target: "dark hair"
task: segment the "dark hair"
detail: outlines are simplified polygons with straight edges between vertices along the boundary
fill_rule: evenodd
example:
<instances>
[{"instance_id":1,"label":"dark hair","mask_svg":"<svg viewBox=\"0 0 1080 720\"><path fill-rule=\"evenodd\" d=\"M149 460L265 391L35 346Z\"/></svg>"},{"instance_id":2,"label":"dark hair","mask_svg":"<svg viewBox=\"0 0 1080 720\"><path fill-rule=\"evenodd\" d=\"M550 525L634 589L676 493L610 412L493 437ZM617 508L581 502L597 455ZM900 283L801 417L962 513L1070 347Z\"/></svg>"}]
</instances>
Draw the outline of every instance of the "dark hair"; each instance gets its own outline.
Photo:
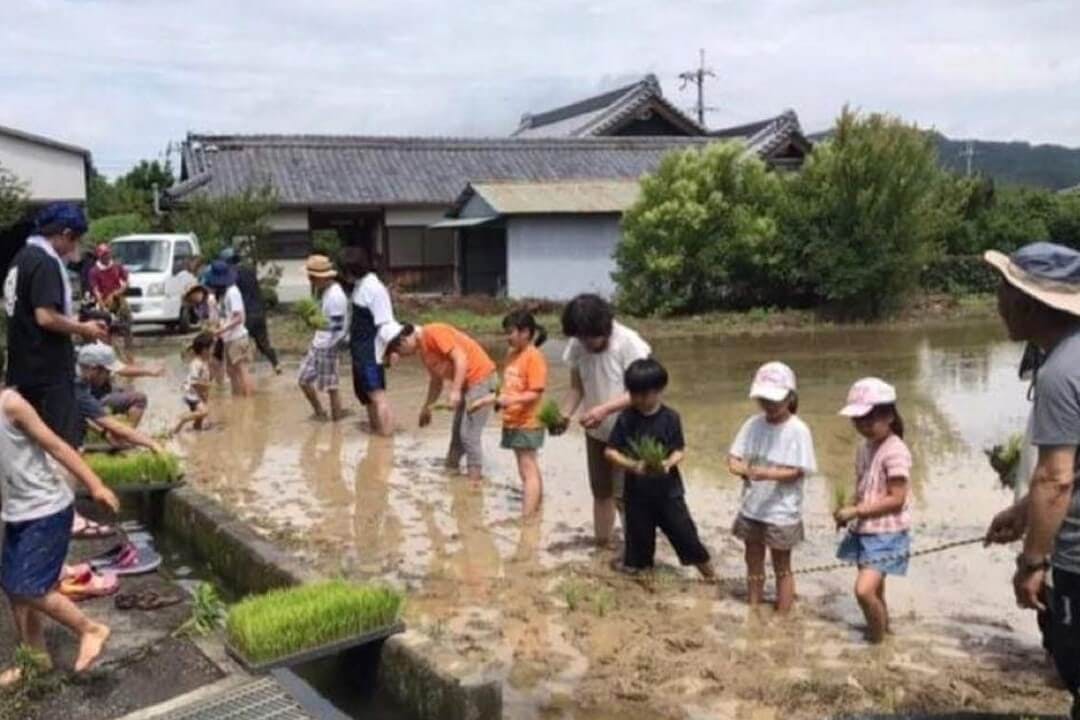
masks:
<instances>
[{"instance_id":1,"label":"dark hair","mask_svg":"<svg viewBox=\"0 0 1080 720\"><path fill-rule=\"evenodd\" d=\"M901 415L895 403L885 404L875 405L869 416L872 419L877 419L887 414L892 414L892 420L890 423L890 428L893 434L903 439L904 435L904 423Z\"/></svg>"},{"instance_id":2,"label":"dark hair","mask_svg":"<svg viewBox=\"0 0 1080 720\"><path fill-rule=\"evenodd\" d=\"M789 392L787 400L789 412L794 415L798 413L799 403L798 393L794 390Z\"/></svg>"},{"instance_id":3,"label":"dark hair","mask_svg":"<svg viewBox=\"0 0 1080 720\"><path fill-rule=\"evenodd\" d=\"M666 388L669 380L668 372L661 363L651 358L644 358L632 362L624 373L624 383L626 390L632 394L646 393L652 391L661 391Z\"/></svg>"},{"instance_id":4,"label":"dark hair","mask_svg":"<svg viewBox=\"0 0 1080 720\"><path fill-rule=\"evenodd\" d=\"M213 334L209 332L201 332L194 337L188 349L195 354L201 354L214 345L215 339Z\"/></svg>"},{"instance_id":5,"label":"dark hair","mask_svg":"<svg viewBox=\"0 0 1080 720\"><path fill-rule=\"evenodd\" d=\"M397 353L403 340L412 335L415 331L415 327L410 324L406 323L402 325L402 329L394 339L389 342L385 350L386 355Z\"/></svg>"},{"instance_id":6,"label":"dark hair","mask_svg":"<svg viewBox=\"0 0 1080 720\"><path fill-rule=\"evenodd\" d=\"M607 301L595 294L580 294L571 300L564 308L561 318L562 332L567 337L608 337L612 334L614 317L613 309Z\"/></svg>"},{"instance_id":7,"label":"dark hair","mask_svg":"<svg viewBox=\"0 0 1080 720\"><path fill-rule=\"evenodd\" d=\"M511 312L504 317L502 324L504 331L508 331L512 329L521 330L528 330L533 343L537 347L542 346L547 338L547 332L543 325L538 324L532 313L524 309L518 309Z\"/></svg>"},{"instance_id":8,"label":"dark hair","mask_svg":"<svg viewBox=\"0 0 1080 720\"><path fill-rule=\"evenodd\" d=\"M369 252L363 246L346 246L340 251L338 261L342 271L341 283L347 292L351 293L356 283L369 273L375 271Z\"/></svg>"},{"instance_id":9,"label":"dark hair","mask_svg":"<svg viewBox=\"0 0 1080 720\"><path fill-rule=\"evenodd\" d=\"M70 227L68 223L60 222L51 222L39 227L36 232L43 237L47 238L53 236L60 235L69 230L77 237L80 237L83 233L78 232Z\"/></svg>"}]
</instances>

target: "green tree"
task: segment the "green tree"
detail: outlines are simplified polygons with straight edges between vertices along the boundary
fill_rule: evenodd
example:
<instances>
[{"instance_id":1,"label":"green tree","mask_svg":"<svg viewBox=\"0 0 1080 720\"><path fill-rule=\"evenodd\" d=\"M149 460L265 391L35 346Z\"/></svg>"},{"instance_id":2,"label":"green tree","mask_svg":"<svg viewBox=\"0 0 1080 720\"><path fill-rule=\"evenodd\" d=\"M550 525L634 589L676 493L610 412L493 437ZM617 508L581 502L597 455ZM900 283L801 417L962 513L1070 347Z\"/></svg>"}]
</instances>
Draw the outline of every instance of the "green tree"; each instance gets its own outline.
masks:
<instances>
[{"instance_id":1,"label":"green tree","mask_svg":"<svg viewBox=\"0 0 1080 720\"><path fill-rule=\"evenodd\" d=\"M155 227L151 221L138 213L105 216L91 221L87 232L83 239L84 245L91 247L100 243L107 243L119 236L140 233L155 232Z\"/></svg>"},{"instance_id":2,"label":"green tree","mask_svg":"<svg viewBox=\"0 0 1080 720\"><path fill-rule=\"evenodd\" d=\"M1080 250L1080 191L1055 195L1055 203L1053 212L1048 222L1048 235L1054 241Z\"/></svg>"},{"instance_id":3,"label":"green tree","mask_svg":"<svg viewBox=\"0 0 1080 720\"><path fill-rule=\"evenodd\" d=\"M782 181L740 143L714 143L703 149L689 149L666 156L655 173L642 179L640 199L623 215L623 238L615 252L619 305L635 314L668 314L697 312L726 307L740 307L773 300L777 286L775 278L784 271L785 260L775 215Z\"/></svg>"},{"instance_id":4,"label":"green tree","mask_svg":"<svg viewBox=\"0 0 1080 720\"><path fill-rule=\"evenodd\" d=\"M0 231L10 227L20 221L26 214L29 195L28 186L13 173L0 165Z\"/></svg>"},{"instance_id":5,"label":"green tree","mask_svg":"<svg viewBox=\"0 0 1080 720\"><path fill-rule=\"evenodd\" d=\"M230 245L239 245L257 262L262 262L264 254L262 240L270 233L269 218L278 206L275 191L269 186L249 188L237 195L215 198L196 195L189 199L183 209L173 215L172 224L178 232L194 232L199 237L203 258L208 261L217 257L221 250Z\"/></svg>"},{"instance_id":6,"label":"green tree","mask_svg":"<svg viewBox=\"0 0 1080 720\"><path fill-rule=\"evenodd\" d=\"M918 284L921 267L940 254L946 235L954 229L967 196L963 185L955 182L939 167L931 138L915 127L885 115L862 116L845 108L838 120L832 139L818 146L792 184L792 196L787 215L789 236L799 239L802 255L795 262L822 298L845 315L856 317L878 317L896 308Z\"/></svg>"}]
</instances>

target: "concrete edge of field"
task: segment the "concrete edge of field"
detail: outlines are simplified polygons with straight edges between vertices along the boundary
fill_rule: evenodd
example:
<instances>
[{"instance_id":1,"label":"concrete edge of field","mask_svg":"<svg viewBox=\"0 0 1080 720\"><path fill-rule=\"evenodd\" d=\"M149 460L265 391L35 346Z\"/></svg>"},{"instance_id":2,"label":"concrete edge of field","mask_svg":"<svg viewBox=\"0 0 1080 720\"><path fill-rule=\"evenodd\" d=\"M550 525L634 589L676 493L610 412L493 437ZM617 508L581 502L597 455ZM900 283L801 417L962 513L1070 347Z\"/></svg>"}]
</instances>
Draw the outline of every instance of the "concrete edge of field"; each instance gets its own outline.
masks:
<instances>
[{"instance_id":1,"label":"concrete edge of field","mask_svg":"<svg viewBox=\"0 0 1080 720\"><path fill-rule=\"evenodd\" d=\"M165 493L161 517L164 530L184 542L189 549L237 591L244 594L264 592L270 589L318 581L320 576L284 553L272 543L260 537L247 525L214 500L187 486ZM500 681L475 674L459 657L438 649L422 634L411 630L385 640L379 664L378 685L391 699L420 720L493 720L502 717L502 690Z\"/></svg>"}]
</instances>

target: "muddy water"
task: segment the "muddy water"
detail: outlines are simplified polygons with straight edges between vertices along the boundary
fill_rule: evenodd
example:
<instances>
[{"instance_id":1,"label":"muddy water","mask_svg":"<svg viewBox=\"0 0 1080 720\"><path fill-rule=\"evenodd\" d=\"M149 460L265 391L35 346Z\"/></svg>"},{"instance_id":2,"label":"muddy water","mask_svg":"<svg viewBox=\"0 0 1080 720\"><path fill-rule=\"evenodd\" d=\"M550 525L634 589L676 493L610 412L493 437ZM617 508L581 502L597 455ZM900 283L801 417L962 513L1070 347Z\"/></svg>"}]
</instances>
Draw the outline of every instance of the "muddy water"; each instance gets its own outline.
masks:
<instances>
[{"instance_id":1,"label":"muddy water","mask_svg":"<svg viewBox=\"0 0 1080 720\"><path fill-rule=\"evenodd\" d=\"M897 638L884 649L868 649L861 640L861 616L850 593L854 573L844 570L799 577L799 611L789 620L747 613L738 581L716 589L691 582L662 541L659 572L637 583L614 576L607 565L613 555L590 548L591 501L584 472L583 436L578 432L550 440L542 455L546 494L541 522L523 527L517 519L521 500L511 454L498 449L498 427L489 427L490 479L480 491L440 469L450 417L444 415L425 431L414 426L425 383L416 365L407 363L391 373L392 397L403 431L391 442L368 438L357 416L337 425L315 423L292 378L260 374L258 396L242 402L217 394L212 411L220 426L204 433L187 433L175 443L188 457L194 482L323 570L361 578L382 577L410 589L409 622L487 674L503 679L508 718L705 717L817 717L840 710L969 708L1034 712L1065 708L1061 692L1048 688L1033 616L1015 609L1009 584L1013 549L966 548L913 560L908 578L890 580L888 594ZM1011 496L999 488L981 450L1020 428L1027 412L1025 388L1015 376L1021 348L1005 341L995 323L916 329L864 329L656 343L656 353L673 375L668 402L682 413L689 447L685 470L689 504L722 575L738 578L742 571L741 548L727 533L737 508L738 484L723 471L725 448L753 405L745 398L749 379L760 362L782 358L799 373L801 414L813 430L822 475L806 483L807 542L795 552L795 564L805 567L831 560L838 537L828 517L832 482L850 482L856 434L836 413L852 380L873 373L896 383L916 462L915 548L976 536ZM152 382L151 428L179 409L180 365L176 360L168 380ZM553 392L564 391L567 375L558 362L560 343L546 348L553 365Z\"/></svg>"}]
</instances>

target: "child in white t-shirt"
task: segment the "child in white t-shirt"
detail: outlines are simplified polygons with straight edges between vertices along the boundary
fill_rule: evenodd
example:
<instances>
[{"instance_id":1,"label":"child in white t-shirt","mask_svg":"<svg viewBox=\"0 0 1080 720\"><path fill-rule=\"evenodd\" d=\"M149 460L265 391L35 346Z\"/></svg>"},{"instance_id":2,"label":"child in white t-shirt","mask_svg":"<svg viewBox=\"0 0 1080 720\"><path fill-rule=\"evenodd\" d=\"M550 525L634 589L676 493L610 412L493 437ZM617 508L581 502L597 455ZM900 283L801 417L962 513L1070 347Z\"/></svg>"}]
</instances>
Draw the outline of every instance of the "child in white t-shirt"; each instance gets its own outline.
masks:
<instances>
[{"instance_id":1,"label":"child in white t-shirt","mask_svg":"<svg viewBox=\"0 0 1080 720\"><path fill-rule=\"evenodd\" d=\"M318 296L325 326L315 331L309 350L302 361L298 375L298 383L313 410L315 419L324 420L328 417L321 403L317 391L324 391L328 395L330 407L329 418L336 422L346 416L346 412L342 409L339 390L339 345L345 337L349 301L337 280L337 272L331 260L324 255L312 255L307 258L305 268L314 293Z\"/></svg>"},{"instance_id":2,"label":"child in white t-shirt","mask_svg":"<svg viewBox=\"0 0 1080 720\"><path fill-rule=\"evenodd\" d=\"M746 544L749 604L756 607L764 600L765 554L768 547L777 581L777 611L784 614L792 607L795 597L795 584L791 569L791 551L804 537L802 521L803 480L817 471L811 430L796 415L798 405L795 374L786 364L771 361L757 370L749 396L758 402L763 412L748 419L738 432L729 452L729 470L744 480L742 504L732 532Z\"/></svg>"},{"instance_id":3,"label":"child in white t-shirt","mask_svg":"<svg viewBox=\"0 0 1080 720\"><path fill-rule=\"evenodd\" d=\"M202 332L196 336L184 354L190 355L189 368L183 389L183 400L189 411L181 417L172 431L174 435L180 432L186 424L191 423L196 430L202 430L208 414L209 392L212 380L210 366L215 339L212 333Z\"/></svg>"}]
</instances>

